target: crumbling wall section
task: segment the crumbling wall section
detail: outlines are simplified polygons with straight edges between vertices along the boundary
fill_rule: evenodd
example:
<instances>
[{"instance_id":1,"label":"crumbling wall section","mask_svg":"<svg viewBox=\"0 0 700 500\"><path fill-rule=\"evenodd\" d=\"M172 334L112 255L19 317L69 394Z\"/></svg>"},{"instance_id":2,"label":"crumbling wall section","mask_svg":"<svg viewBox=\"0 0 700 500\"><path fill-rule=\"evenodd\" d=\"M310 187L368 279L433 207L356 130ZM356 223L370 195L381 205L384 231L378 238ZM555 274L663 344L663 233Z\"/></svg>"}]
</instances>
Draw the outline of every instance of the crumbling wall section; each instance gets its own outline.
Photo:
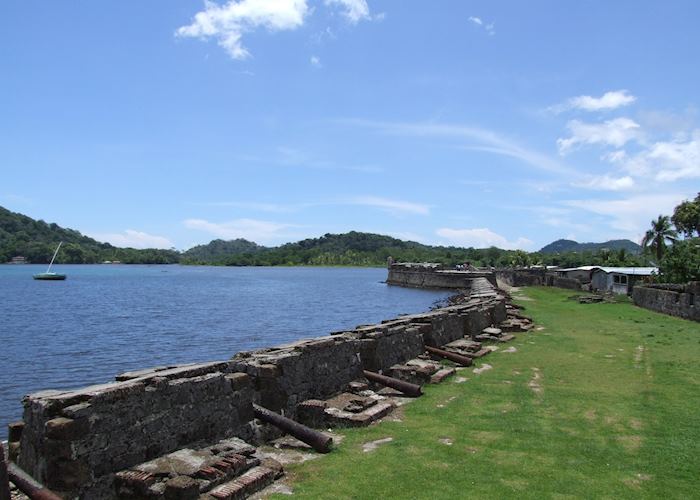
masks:
<instances>
[{"instance_id":1,"label":"crumbling wall section","mask_svg":"<svg viewBox=\"0 0 700 500\"><path fill-rule=\"evenodd\" d=\"M114 498L112 484L115 472L195 443L210 442L233 436L246 434L245 427L253 418L252 401L253 392L248 375L231 373L230 363L223 362L188 366L151 372L145 375L121 381L70 391L46 391L25 397L24 426L20 444L19 465L38 480L65 497L96 498Z\"/></svg>"},{"instance_id":2,"label":"crumbling wall section","mask_svg":"<svg viewBox=\"0 0 700 500\"><path fill-rule=\"evenodd\" d=\"M576 290L582 290L582 285L580 281L576 279L572 278L567 278L563 277L553 276L551 280L551 286L567 289Z\"/></svg>"},{"instance_id":3,"label":"crumbling wall section","mask_svg":"<svg viewBox=\"0 0 700 500\"><path fill-rule=\"evenodd\" d=\"M295 414L297 404L307 399L322 399L327 398L345 389L350 382L362 377L362 366L359 354L359 345L356 339L348 335L337 335L304 340L287 345L247 352L238 353L232 360L233 370L245 373L253 378L256 402L271 410L283 413L292 418Z\"/></svg>"},{"instance_id":4,"label":"crumbling wall section","mask_svg":"<svg viewBox=\"0 0 700 500\"><path fill-rule=\"evenodd\" d=\"M520 286L543 286L547 285L547 273L545 269L499 269L494 272L497 280L502 282L509 286L519 287Z\"/></svg>"},{"instance_id":5,"label":"crumbling wall section","mask_svg":"<svg viewBox=\"0 0 700 500\"><path fill-rule=\"evenodd\" d=\"M636 305L644 308L694 321L700 321L700 305L697 303L700 298L700 282L696 281L683 285L668 284L646 285L637 285L633 288L632 295L633 300Z\"/></svg>"}]
</instances>

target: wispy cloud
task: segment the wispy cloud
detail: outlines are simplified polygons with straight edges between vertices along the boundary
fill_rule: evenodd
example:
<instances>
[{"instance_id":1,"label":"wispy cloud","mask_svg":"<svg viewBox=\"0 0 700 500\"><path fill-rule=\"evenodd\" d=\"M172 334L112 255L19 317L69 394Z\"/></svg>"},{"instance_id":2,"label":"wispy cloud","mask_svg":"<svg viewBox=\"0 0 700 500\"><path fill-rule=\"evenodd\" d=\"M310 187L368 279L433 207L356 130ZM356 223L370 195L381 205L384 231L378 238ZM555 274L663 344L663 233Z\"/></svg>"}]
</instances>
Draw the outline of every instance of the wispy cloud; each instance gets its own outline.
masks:
<instances>
[{"instance_id":1,"label":"wispy cloud","mask_svg":"<svg viewBox=\"0 0 700 500\"><path fill-rule=\"evenodd\" d=\"M567 138L558 138L557 143L560 154L564 155L582 145L590 145L599 144L607 146L621 147L631 140L640 138L641 134L641 128L637 123L628 118L621 117L600 123L585 123L578 120L573 120L567 123L567 128L571 135Z\"/></svg>"},{"instance_id":2,"label":"wispy cloud","mask_svg":"<svg viewBox=\"0 0 700 500\"><path fill-rule=\"evenodd\" d=\"M651 144L635 155L617 155L613 160L622 166L633 175L652 178L656 181L669 182L700 177L700 129L696 129L689 140L660 141Z\"/></svg>"},{"instance_id":3,"label":"wispy cloud","mask_svg":"<svg viewBox=\"0 0 700 500\"><path fill-rule=\"evenodd\" d=\"M196 14L191 24L179 28L176 32L176 36L206 39L215 38L217 42L233 59L247 59L251 54L243 45L242 40L243 34L263 28L273 32L277 31L294 30L302 26L309 9L306 0L231 0L222 5L205 0L205 8Z\"/></svg>"},{"instance_id":4,"label":"wispy cloud","mask_svg":"<svg viewBox=\"0 0 700 500\"><path fill-rule=\"evenodd\" d=\"M495 23L485 23L480 17L474 16L470 16L467 20L479 27L484 29L490 36L495 35Z\"/></svg>"},{"instance_id":5,"label":"wispy cloud","mask_svg":"<svg viewBox=\"0 0 700 500\"><path fill-rule=\"evenodd\" d=\"M689 198L690 193L667 193L663 194L646 194L610 200L606 199L584 199L563 201L564 205L603 216L607 219L612 229L625 232L625 236L632 238L639 239L651 220L660 214L667 214L672 213L674 207L685 199Z\"/></svg>"},{"instance_id":6,"label":"wispy cloud","mask_svg":"<svg viewBox=\"0 0 700 500\"><path fill-rule=\"evenodd\" d=\"M241 218L219 223L209 221L202 219L187 219L182 222L186 228L202 231L215 237L228 240L241 238L258 243L276 243L284 240L288 241L299 236L289 229L301 227L297 225L252 219Z\"/></svg>"},{"instance_id":7,"label":"wispy cloud","mask_svg":"<svg viewBox=\"0 0 700 500\"><path fill-rule=\"evenodd\" d=\"M449 244L467 247L481 248L485 248L493 246L504 249L530 249L534 242L521 236L514 241L509 241L503 236L487 228L458 229L452 228L440 228L436 230L436 234L446 240Z\"/></svg>"},{"instance_id":8,"label":"wispy cloud","mask_svg":"<svg viewBox=\"0 0 700 500\"><path fill-rule=\"evenodd\" d=\"M88 233L89 236L101 242L107 242L118 247L126 247L142 249L147 248L158 248L165 249L173 247L173 243L168 238L130 229L126 229L123 233Z\"/></svg>"},{"instance_id":9,"label":"wispy cloud","mask_svg":"<svg viewBox=\"0 0 700 500\"><path fill-rule=\"evenodd\" d=\"M357 195L359 196L339 197L329 200L322 200L288 204L230 201L195 203L194 205L201 206L227 208L238 208L246 210L276 213L289 213L311 208L339 206L362 206L376 208L395 215L409 214L422 215L428 215L430 211L430 205L383 197L370 195Z\"/></svg>"},{"instance_id":10,"label":"wispy cloud","mask_svg":"<svg viewBox=\"0 0 700 500\"><path fill-rule=\"evenodd\" d=\"M632 104L637 98L629 93L627 90L608 91L600 97L594 97L587 95L577 96L569 99L564 103L553 106L548 109L551 111L557 113L575 109L586 111L599 111L615 109Z\"/></svg>"},{"instance_id":11,"label":"wispy cloud","mask_svg":"<svg viewBox=\"0 0 700 500\"><path fill-rule=\"evenodd\" d=\"M490 130L477 127L429 122L407 123L400 123L362 120L342 120L346 124L366 127L375 129L383 133L402 136L410 136L429 137L433 136L453 137L470 143L459 146L463 149L488 152L517 159L538 169L567 176L579 176L580 174L573 169L565 165L558 160L547 155L525 147L510 139Z\"/></svg>"},{"instance_id":12,"label":"wispy cloud","mask_svg":"<svg viewBox=\"0 0 700 500\"><path fill-rule=\"evenodd\" d=\"M366 0L325 0L325 6L337 6L341 8L343 16L352 24L356 24L363 20L371 20L370 10Z\"/></svg>"},{"instance_id":13,"label":"wispy cloud","mask_svg":"<svg viewBox=\"0 0 700 500\"><path fill-rule=\"evenodd\" d=\"M322 68L322 64L320 59L319 57L314 55L310 57L310 63L313 67L318 68Z\"/></svg>"},{"instance_id":14,"label":"wispy cloud","mask_svg":"<svg viewBox=\"0 0 700 500\"><path fill-rule=\"evenodd\" d=\"M636 184L633 178L629 176L615 177L608 174L598 176L592 176L584 181L573 183L573 186L589 189L613 191L622 191L634 188Z\"/></svg>"},{"instance_id":15,"label":"wispy cloud","mask_svg":"<svg viewBox=\"0 0 700 500\"><path fill-rule=\"evenodd\" d=\"M374 207L382 209L393 214L397 214L404 213L420 215L428 215L430 212L430 208L428 205L404 201L373 196L359 196L339 202L345 204Z\"/></svg>"}]
</instances>

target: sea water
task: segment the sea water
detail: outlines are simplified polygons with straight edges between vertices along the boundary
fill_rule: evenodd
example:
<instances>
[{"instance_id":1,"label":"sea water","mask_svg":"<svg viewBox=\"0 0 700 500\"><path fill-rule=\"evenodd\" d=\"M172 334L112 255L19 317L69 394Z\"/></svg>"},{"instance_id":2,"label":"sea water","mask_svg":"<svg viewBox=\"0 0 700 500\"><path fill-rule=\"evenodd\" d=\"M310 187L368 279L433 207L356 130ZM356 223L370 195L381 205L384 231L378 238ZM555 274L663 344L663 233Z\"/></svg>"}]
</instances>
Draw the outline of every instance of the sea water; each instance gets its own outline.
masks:
<instances>
[{"instance_id":1,"label":"sea water","mask_svg":"<svg viewBox=\"0 0 700 500\"><path fill-rule=\"evenodd\" d=\"M389 319L403 313L423 312L436 302L446 298L450 292L411 289L385 285L387 269L371 268L235 267L94 265L58 265L52 270L69 275L66 281L34 281L31 275L45 270L45 266L23 265L0 265L0 342L2 355L0 367L0 439L7 438L6 424L21 417L23 396L37 390L72 388L114 380L116 374L130 370L181 363L227 360L239 351L272 346Z\"/></svg>"}]
</instances>

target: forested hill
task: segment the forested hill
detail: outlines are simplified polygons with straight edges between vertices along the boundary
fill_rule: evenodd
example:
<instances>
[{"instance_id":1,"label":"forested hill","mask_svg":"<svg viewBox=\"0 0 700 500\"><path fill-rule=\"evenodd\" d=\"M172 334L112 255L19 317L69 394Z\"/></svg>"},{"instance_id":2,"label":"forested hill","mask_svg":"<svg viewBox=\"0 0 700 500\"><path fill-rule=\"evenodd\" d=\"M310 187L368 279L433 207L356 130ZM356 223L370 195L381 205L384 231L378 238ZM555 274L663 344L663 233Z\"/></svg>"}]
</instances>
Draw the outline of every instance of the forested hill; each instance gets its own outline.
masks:
<instances>
[{"instance_id":1,"label":"forested hill","mask_svg":"<svg viewBox=\"0 0 700 500\"><path fill-rule=\"evenodd\" d=\"M612 253L614 241L601 244L580 244L573 242L577 251L566 250L573 247L564 245L555 253L528 253L521 250L504 250L493 247L482 249L435 246L397 239L390 236L352 231L344 234L326 234L318 238L311 238L275 247L265 247L244 239L226 241L218 239L204 245L199 245L181 253L173 250L118 248L106 243L101 243L77 231L15 213L0 207L0 263L9 261L12 257L23 256L31 263L47 263L59 241L64 242L57 258L57 263L94 263L106 261L120 261L124 263L171 263L246 266L302 266L307 265L330 266L385 266L389 256L400 262L436 262L448 265L470 263L476 266L524 266L533 264L571 266L585 265L646 265L646 259L631 253L639 248L627 239L622 241L634 246L632 252L623 248ZM556 246L558 241L544 248Z\"/></svg>"},{"instance_id":2,"label":"forested hill","mask_svg":"<svg viewBox=\"0 0 700 500\"><path fill-rule=\"evenodd\" d=\"M101 243L74 230L63 228L54 223L47 223L0 207L0 262L6 262L16 256L22 256L32 263L48 263L58 243L64 241L56 260L57 263L95 263L107 260L113 261L117 260L126 263L174 263L179 261L179 253L171 250L118 248L106 243Z\"/></svg>"},{"instance_id":3,"label":"forested hill","mask_svg":"<svg viewBox=\"0 0 700 500\"><path fill-rule=\"evenodd\" d=\"M539 252L544 254L574 252L580 253L585 251L590 252L597 252L604 249L612 251L623 249L632 254L640 254L642 249L641 246L627 239L615 240L611 240L601 243L579 243L573 240L559 239L543 247Z\"/></svg>"},{"instance_id":4,"label":"forested hill","mask_svg":"<svg viewBox=\"0 0 700 500\"><path fill-rule=\"evenodd\" d=\"M182 255L183 259L195 262L217 262L222 260L231 255L244 254L252 254L265 250L265 247L244 239L240 238L226 241L219 239L212 240L210 243L196 246L186 251Z\"/></svg>"}]
</instances>

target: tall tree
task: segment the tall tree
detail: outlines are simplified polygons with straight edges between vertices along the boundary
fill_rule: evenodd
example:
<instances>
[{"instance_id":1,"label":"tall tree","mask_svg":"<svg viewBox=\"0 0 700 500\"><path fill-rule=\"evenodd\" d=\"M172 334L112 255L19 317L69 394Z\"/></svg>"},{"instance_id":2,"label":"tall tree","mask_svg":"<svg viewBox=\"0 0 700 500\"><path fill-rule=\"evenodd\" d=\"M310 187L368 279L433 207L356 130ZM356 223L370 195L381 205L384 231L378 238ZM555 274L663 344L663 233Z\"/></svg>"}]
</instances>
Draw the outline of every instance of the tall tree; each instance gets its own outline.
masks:
<instances>
[{"instance_id":1,"label":"tall tree","mask_svg":"<svg viewBox=\"0 0 700 500\"><path fill-rule=\"evenodd\" d=\"M646 233L642 241L642 246L651 250L655 255L657 259L657 264L661 259L665 251L667 241L674 243L677 239L678 235L671 223L669 216L665 216L659 215L659 217L651 222L651 228Z\"/></svg>"},{"instance_id":2,"label":"tall tree","mask_svg":"<svg viewBox=\"0 0 700 500\"><path fill-rule=\"evenodd\" d=\"M687 237L693 237L695 234L700 235L700 194L699 192L694 201L687 200L676 206L672 217L672 221L676 228Z\"/></svg>"}]
</instances>

